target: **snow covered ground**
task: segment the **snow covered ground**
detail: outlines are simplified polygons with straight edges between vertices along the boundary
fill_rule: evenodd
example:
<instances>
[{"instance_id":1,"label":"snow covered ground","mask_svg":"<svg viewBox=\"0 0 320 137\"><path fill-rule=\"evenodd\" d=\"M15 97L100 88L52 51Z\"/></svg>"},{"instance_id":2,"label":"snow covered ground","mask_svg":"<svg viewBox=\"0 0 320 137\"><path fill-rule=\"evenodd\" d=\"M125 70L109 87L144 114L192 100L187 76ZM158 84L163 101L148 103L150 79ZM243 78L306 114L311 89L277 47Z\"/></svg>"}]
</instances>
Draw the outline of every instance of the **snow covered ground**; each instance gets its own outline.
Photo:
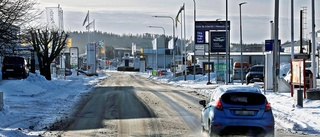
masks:
<instances>
[{"instance_id":1,"label":"snow covered ground","mask_svg":"<svg viewBox=\"0 0 320 137\"><path fill-rule=\"evenodd\" d=\"M103 79L109 77L100 71L99 76L88 77L83 75L76 76L74 73L72 76L67 76L65 80L63 76L53 76L53 80L48 81L43 77L38 74L31 74L27 79L21 80L4 80L0 82L0 91L3 92L4 98L4 109L0 113L0 136L37 136L45 131L54 122L66 117L68 112L72 110L77 100ZM303 102L304 107L294 106L294 98L288 93L275 93L267 90L266 95L272 106L276 122L277 129L283 130L286 132L296 132L307 135L316 134L320 134L320 100L313 101L305 99ZM220 84L215 84L214 74L211 75L213 85L206 85L207 81L207 76L197 76L195 81L193 75L187 76L185 82L183 77L172 78L171 75L155 77L148 75L151 73L130 73L136 75L140 75L169 84L195 88L198 93L205 95L209 95L212 88L217 86ZM258 87L260 85L253 85Z\"/></svg>"}]
</instances>

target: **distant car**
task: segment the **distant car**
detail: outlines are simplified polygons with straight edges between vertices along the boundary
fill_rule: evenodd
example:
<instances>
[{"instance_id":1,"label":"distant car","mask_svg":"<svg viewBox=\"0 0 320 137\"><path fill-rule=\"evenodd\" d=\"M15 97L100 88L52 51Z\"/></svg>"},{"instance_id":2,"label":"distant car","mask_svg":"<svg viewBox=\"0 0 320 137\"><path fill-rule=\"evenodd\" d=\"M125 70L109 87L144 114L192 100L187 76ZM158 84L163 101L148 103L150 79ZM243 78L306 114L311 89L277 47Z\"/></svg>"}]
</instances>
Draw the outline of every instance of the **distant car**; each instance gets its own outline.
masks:
<instances>
[{"instance_id":1,"label":"distant car","mask_svg":"<svg viewBox=\"0 0 320 137\"><path fill-rule=\"evenodd\" d=\"M147 67L146 70L153 70L153 68L149 67Z\"/></svg>"},{"instance_id":2,"label":"distant car","mask_svg":"<svg viewBox=\"0 0 320 137\"><path fill-rule=\"evenodd\" d=\"M2 67L2 80L10 78L8 77L19 78L27 78L29 74L29 70L27 66L27 62L23 57L15 56L6 56L3 58Z\"/></svg>"},{"instance_id":3,"label":"distant car","mask_svg":"<svg viewBox=\"0 0 320 137\"><path fill-rule=\"evenodd\" d=\"M68 69L59 69L57 73L59 74L57 75L63 75L68 76L72 75L72 71Z\"/></svg>"},{"instance_id":4,"label":"distant car","mask_svg":"<svg viewBox=\"0 0 320 137\"><path fill-rule=\"evenodd\" d=\"M199 104L204 105L201 114L201 123L202 131L208 132L210 136L223 135L236 135L263 136L265 135L270 136L274 136L274 127L275 123L273 113L270 104L260 90L254 87L247 85L221 85L214 90L210 97L208 101L204 100L199 101Z\"/></svg>"},{"instance_id":5,"label":"distant car","mask_svg":"<svg viewBox=\"0 0 320 137\"><path fill-rule=\"evenodd\" d=\"M264 65L255 65L253 66L248 69L248 73L246 75L246 84L248 84L252 82L264 82Z\"/></svg>"},{"instance_id":6,"label":"distant car","mask_svg":"<svg viewBox=\"0 0 320 137\"><path fill-rule=\"evenodd\" d=\"M72 75L72 71L68 69L66 69L65 74L67 76L68 76Z\"/></svg>"},{"instance_id":7,"label":"distant car","mask_svg":"<svg viewBox=\"0 0 320 137\"><path fill-rule=\"evenodd\" d=\"M166 70L159 70L158 73L158 75L168 75L168 71Z\"/></svg>"}]
</instances>

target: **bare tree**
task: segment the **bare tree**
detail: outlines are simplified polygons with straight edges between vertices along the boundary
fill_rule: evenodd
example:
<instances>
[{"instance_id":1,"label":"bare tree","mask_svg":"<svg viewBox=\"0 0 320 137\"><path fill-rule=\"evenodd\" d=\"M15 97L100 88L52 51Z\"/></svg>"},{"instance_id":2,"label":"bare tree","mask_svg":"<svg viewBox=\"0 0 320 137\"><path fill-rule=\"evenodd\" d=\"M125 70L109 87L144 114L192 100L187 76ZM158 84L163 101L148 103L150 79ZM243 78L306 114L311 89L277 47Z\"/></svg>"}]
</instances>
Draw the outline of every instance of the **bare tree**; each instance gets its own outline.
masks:
<instances>
[{"instance_id":1,"label":"bare tree","mask_svg":"<svg viewBox=\"0 0 320 137\"><path fill-rule=\"evenodd\" d=\"M55 59L55 58L59 56L63 49L65 49L67 40L69 36L68 34L63 31L61 32L53 30L46 29L42 30L38 29L30 29L29 33L30 37L29 39L32 46L33 46L34 50L35 53L38 58L39 67L40 71L40 74L44 76L47 80L51 80L50 65Z\"/></svg>"},{"instance_id":2,"label":"bare tree","mask_svg":"<svg viewBox=\"0 0 320 137\"><path fill-rule=\"evenodd\" d=\"M33 5L37 4L36 0L0 0L0 49L4 50L5 49L9 50L7 49L13 50L16 45L20 42L18 37L19 37L21 27L40 17L41 12L33 7L35 6Z\"/></svg>"}]
</instances>

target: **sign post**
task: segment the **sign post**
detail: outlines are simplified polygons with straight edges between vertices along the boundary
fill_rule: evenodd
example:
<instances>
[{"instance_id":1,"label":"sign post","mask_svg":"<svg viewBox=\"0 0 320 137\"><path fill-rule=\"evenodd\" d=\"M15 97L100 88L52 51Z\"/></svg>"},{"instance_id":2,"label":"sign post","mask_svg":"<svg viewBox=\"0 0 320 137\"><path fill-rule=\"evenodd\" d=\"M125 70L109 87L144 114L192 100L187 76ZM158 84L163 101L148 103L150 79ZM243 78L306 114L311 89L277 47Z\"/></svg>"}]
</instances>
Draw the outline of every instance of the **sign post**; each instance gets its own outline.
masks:
<instances>
[{"instance_id":1,"label":"sign post","mask_svg":"<svg viewBox=\"0 0 320 137\"><path fill-rule=\"evenodd\" d=\"M197 45L201 45L208 44L208 62L210 65L210 56L211 52L216 52L218 55L218 59L219 57L219 52L223 52L226 53L225 55L227 55L227 51L226 50L227 44L226 46L227 41L226 34L226 30L230 30L230 21L195 21L195 32L194 30L195 35L194 39L195 43L195 48ZM226 67L226 73L229 74L229 68ZM197 55L196 52L195 55Z\"/></svg>"}]
</instances>

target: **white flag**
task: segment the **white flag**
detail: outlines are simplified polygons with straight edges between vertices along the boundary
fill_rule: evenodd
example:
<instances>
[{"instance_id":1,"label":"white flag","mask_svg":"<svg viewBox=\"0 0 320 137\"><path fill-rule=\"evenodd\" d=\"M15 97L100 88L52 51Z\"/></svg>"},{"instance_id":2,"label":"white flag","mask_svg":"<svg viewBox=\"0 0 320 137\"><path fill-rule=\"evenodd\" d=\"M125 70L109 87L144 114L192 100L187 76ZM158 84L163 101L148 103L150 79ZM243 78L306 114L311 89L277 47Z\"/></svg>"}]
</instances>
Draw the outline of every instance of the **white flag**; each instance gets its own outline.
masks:
<instances>
[{"instance_id":1,"label":"white flag","mask_svg":"<svg viewBox=\"0 0 320 137\"><path fill-rule=\"evenodd\" d=\"M132 55L136 55L134 54L136 51L136 44L132 42Z\"/></svg>"},{"instance_id":2,"label":"white flag","mask_svg":"<svg viewBox=\"0 0 320 137\"><path fill-rule=\"evenodd\" d=\"M153 49L153 50L157 50L157 39L156 38L152 41Z\"/></svg>"},{"instance_id":3,"label":"white flag","mask_svg":"<svg viewBox=\"0 0 320 137\"><path fill-rule=\"evenodd\" d=\"M168 49L173 49L174 47L174 38L173 38L169 41L168 45Z\"/></svg>"},{"instance_id":4,"label":"white flag","mask_svg":"<svg viewBox=\"0 0 320 137\"><path fill-rule=\"evenodd\" d=\"M185 45L185 47L188 47L192 42L192 37L191 35L190 39L188 39Z\"/></svg>"},{"instance_id":5,"label":"white flag","mask_svg":"<svg viewBox=\"0 0 320 137\"><path fill-rule=\"evenodd\" d=\"M93 21L89 23L86 27L87 30L89 30L93 28L95 31L95 20L93 20Z\"/></svg>"},{"instance_id":6,"label":"white flag","mask_svg":"<svg viewBox=\"0 0 320 137\"><path fill-rule=\"evenodd\" d=\"M61 17L59 17L59 13L60 15L59 11L62 10L58 8L60 7L46 7L46 14L48 25L50 29L60 29Z\"/></svg>"}]
</instances>

